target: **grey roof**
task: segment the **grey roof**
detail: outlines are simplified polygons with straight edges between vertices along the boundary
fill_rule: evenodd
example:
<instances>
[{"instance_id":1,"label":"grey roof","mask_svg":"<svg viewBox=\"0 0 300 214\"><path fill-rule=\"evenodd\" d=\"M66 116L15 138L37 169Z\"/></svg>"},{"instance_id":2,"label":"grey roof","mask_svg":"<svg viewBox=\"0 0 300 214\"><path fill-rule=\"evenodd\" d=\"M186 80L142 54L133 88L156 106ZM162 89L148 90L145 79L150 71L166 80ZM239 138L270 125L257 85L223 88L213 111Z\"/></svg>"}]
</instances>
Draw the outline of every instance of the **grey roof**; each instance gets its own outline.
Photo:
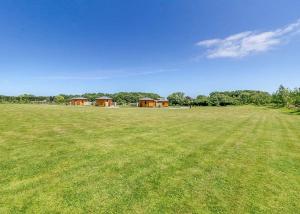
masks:
<instances>
[{"instance_id":1,"label":"grey roof","mask_svg":"<svg viewBox=\"0 0 300 214\"><path fill-rule=\"evenodd\" d=\"M159 98L158 97L157 102L168 102L168 99L163 98Z\"/></svg>"},{"instance_id":2,"label":"grey roof","mask_svg":"<svg viewBox=\"0 0 300 214\"><path fill-rule=\"evenodd\" d=\"M154 99L146 97L138 99L141 101L154 101Z\"/></svg>"},{"instance_id":3,"label":"grey roof","mask_svg":"<svg viewBox=\"0 0 300 214\"><path fill-rule=\"evenodd\" d=\"M75 97L70 100L79 100L79 99L83 100L87 100L87 98L81 97Z\"/></svg>"},{"instance_id":4,"label":"grey roof","mask_svg":"<svg viewBox=\"0 0 300 214\"><path fill-rule=\"evenodd\" d=\"M104 100L105 98L105 100L109 99L113 99L112 98L105 96L101 96L103 97L96 98L96 100Z\"/></svg>"}]
</instances>

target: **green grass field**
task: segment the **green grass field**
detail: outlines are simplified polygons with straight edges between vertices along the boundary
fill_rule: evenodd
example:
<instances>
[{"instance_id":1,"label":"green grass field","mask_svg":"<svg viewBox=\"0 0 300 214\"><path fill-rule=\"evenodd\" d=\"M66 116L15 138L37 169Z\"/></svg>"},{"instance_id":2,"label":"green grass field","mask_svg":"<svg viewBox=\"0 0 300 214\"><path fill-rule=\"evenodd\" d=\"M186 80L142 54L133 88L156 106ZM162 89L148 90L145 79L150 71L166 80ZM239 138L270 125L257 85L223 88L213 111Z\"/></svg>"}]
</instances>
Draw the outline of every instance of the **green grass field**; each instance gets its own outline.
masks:
<instances>
[{"instance_id":1,"label":"green grass field","mask_svg":"<svg viewBox=\"0 0 300 214\"><path fill-rule=\"evenodd\" d=\"M92 107L78 107L35 105L0 105L0 213L177 213L300 213L300 115L269 108L247 106L241 107L209 107L179 110L165 109L143 109L133 108L107 109Z\"/></svg>"}]
</instances>

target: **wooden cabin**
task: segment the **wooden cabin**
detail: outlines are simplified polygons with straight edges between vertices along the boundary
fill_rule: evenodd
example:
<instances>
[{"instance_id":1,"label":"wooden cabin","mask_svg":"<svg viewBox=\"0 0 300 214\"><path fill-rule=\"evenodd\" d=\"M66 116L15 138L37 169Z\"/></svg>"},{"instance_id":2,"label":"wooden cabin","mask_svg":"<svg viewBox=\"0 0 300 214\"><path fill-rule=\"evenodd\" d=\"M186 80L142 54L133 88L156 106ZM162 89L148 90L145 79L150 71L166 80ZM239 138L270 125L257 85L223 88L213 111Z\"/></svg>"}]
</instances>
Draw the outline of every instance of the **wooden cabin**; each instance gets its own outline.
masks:
<instances>
[{"instance_id":1,"label":"wooden cabin","mask_svg":"<svg viewBox=\"0 0 300 214\"><path fill-rule=\"evenodd\" d=\"M143 98L139 99L139 105L137 106L142 107L149 107L153 108L151 107L156 107L156 101L154 99L145 97L146 98Z\"/></svg>"},{"instance_id":2,"label":"wooden cabin","mask_svg":"<svg viewBox=\"0 0 300 214\"><path fill-rule=\"evenodd\" d=\"M72 105L81 106L85 105L88 101L88 99L83 97L75 97L77 98L72 98L70 104Z\"/></svg>"},{"instance_id":3,"label":"wooden cabin","mask_svg":"<svg viewBox=\"0 0 300 214\"><path fill-rule=\"evenodd\" d=\"M97 106L104 107L109 107L113 106L113 103L112 98L105 96L97 98L96 97L96 101L95 105Z\"/></svg>"},{"instance_id":4,"label":"wooden cabin","mask_svg":"<svg viewBox=\"0 0 300 214\"><path fill-rule=\"evenodd\" d=\"M168 107L169 105L169 101L167 99L163 98L160 98L156 100L156 107Z\"/></svg>"}]
</instances>

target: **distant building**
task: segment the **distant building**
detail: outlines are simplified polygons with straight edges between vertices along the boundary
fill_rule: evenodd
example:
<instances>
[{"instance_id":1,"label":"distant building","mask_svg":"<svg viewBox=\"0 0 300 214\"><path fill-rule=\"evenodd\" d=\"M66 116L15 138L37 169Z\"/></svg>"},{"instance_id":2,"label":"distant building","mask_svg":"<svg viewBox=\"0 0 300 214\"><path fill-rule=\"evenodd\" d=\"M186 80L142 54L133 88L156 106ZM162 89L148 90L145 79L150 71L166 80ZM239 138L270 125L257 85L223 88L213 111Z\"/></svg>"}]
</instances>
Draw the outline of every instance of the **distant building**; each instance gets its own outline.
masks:
<instances>
[{"instance_id":1,"label":"distant building","mask_svg":"<svg viewBox=\"0 0 300 214\"><path fill-rule=\"evenodd\" d=\"M83 97L74 97L76 98L72 98L70 103L71 105L82 106L87 104L88 103L88 99Z\"/></svg>"},{"instance_id":2,"label":"distant building","mask_svg":"<svg viewBox=\"0 0 300 214\"><path fill-rule=\"evenodd\" d=\"M141 107L152 107L150 108L157 107L168 107L169 105L169 103L167 99L161 98L160 98L156 100L151 98L146 97L144 98L139 99L139 103L138 106Z\"/></svg>"},{"instance_id":3,"label":"distant building","mask_svg":"<svg viewBox=\"0 0 300 214\"><path fill-rule=\"evenodd\" d=\"M156 107L156 103L154 99L145 97L146 98L143 98L139 99L139 107Z\"/></svg>"},{"instance_id":4,"label":"distant building","mask_svg":"<svg viewBox=\"0 0 300 214\"><path fill-rule=\"evenodd\" d=\"M97 98L96 97L96 101L95 105L97 106L104 107L109 107L113 106L113 103L112 98L105 96Z\"/></svg>"},{"instance_id":5,"label":"distant building","mask_svg":"<svg viewBox=\"0 0 300 214\"><path fill-rule=\"evenodd\" d=\"M163 98L160 98L156 100L156 107L168 107L169 105L169 101L167 99Z\"/></svg>"}]
</instances>

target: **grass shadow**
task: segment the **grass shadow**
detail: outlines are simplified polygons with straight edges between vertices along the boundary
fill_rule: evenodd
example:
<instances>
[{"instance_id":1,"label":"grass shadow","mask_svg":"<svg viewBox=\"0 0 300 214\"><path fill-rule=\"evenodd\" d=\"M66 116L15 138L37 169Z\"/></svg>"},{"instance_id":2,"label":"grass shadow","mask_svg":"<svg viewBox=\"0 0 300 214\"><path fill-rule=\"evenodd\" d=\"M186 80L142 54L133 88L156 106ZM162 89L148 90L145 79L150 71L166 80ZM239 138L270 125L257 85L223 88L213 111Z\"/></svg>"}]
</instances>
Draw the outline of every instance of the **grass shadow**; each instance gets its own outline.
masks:
<instances>
[{"instance_id":1,"label":"grass shadow","mask_svg":"<svg viewBox=\"0 0 300 214\"><path fill-rule=\"evenodd\" d=\"M282 106L274 105L269 105L265 106L266 108L271 109L282 109L283 107Z\"/></svg>"},{"instance_id":2,"label":"grass shadow","mask_svg":"<svg viewBox=\"0 0 300 214\"><path fill-rule=\"evenodd\" d=\"M300 115L300 108L298 107L293 107L289 108L275 105L267 105L269 106L264 106L268 109L276 109L281 110L282 113L292 115Z\"/></svg>"},{"instance_id":3,"label":"grass shadow","mask_svg":"<svg viewBox=\"0 0 300 214\"><path fill-rule=\"evenodd\" d=\"M290 112L288 112L288 114L295 115L300 115L300 110L298 109L299 110L294 110Z\"/></svg>"}]
</instances>

